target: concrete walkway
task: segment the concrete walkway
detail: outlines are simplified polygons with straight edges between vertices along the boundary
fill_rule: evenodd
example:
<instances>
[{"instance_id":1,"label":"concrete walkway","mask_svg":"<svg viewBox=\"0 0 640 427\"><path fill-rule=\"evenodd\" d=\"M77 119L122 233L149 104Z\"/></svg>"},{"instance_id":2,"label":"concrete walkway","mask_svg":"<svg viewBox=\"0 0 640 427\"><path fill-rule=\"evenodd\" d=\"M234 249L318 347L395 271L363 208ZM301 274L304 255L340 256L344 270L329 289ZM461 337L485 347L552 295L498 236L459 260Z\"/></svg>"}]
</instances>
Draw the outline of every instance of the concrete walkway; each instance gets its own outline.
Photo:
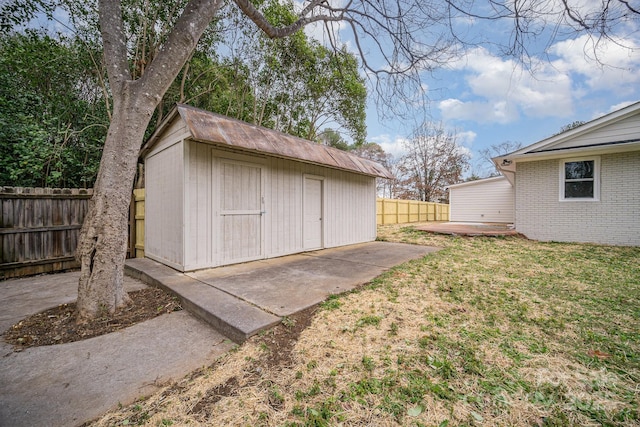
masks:
<instances>
[{"instance_id":1,"label":"concrete walkway","mask_svg":"<svg viewBox=\"0 0 640 427\"><path fill-rule=\"evenodd\" d=\"M14 352L12 347L0 339L0 426L70 426L79 425L117 407L118 403L129 404L139 397L153 393L164 383L181 378L193 370L209 365L235 345L230 340L186 311L167 314L113 333L79 342L30 348L20 352ZM62 304L76 301L79 272L73 272L9 280L0 282L0 334L26 316ZM125 287L129 291L146 287L139 281L125 277Z\"/></svg>"},{"instance_id":2,"label":"concrete walkway","mask_svg":"<svg viewBox=\"0 0 640 427\"><path fill-rule=\"evenodd\" d=\"M150 394L160 385L172 379L178 379L200 367L209 365L234 345L229 338L238 342L279 322L282 317L319 303L331 294L345 292L376 277L386 269L411 259L419 258L438 249L421 246L378 242L320 251L184 274L147 259L127 260L127 273L168 289L179 296L187 310L164 315L114 333L80 342L32 348L17 352L0 340L0 426L68 426L79 425L123 404L131 403L138 397ZM65 273L0 282L0 333L27 316L57 305L75 301L79 273ZM136 280L127 277L125 286L130 290L145 286ZM213 325L215 329L193 316L190 312Z\"/></svg>"}]
</instances>

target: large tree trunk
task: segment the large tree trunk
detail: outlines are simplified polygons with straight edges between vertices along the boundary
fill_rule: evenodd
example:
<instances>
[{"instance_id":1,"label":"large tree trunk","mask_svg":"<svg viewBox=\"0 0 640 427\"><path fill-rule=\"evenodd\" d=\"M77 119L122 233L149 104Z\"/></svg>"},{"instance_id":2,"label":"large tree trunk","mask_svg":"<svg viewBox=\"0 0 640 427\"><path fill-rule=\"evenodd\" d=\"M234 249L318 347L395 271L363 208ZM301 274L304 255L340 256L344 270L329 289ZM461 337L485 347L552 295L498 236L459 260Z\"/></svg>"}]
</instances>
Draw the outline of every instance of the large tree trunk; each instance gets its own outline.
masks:
<instances>
[{"instance_id":1,"label":"large tree trunk","mask_svg":"<svg viewBox=\"0 0 640 427\"><path fill-rule=\"evenodd\" d=\"M76 256L81 264L81 274L79 282L77 306L79 322L86 322L104 313L112 313L118 308L127 304L130 300L123 286L124 272L128 235L128 211L140 145L155 105L150 99L141 106L139 97L133 96L128 89L124 89L124 96L114 97L113 114L103 151L99 173L94 188L94 195L89 204L89 209L81 231L79 244Z\"/></svg>"},{"instance_id":2,"label":"large tree trunk","mask_svg":"<svg viewBox=\"0 0 640 427\"><path fill-rule=\"evenodd\" d=\"M77 309L79 322L87 322L97 317L103 312L113 313L116 309L127 304L130 300L123 287L128 230L128 218L129 206L140 146L153 112L172 82L193 52L200 37L219 9L222 0L190 0L156 56L145 70L144 75L134 79L129 70L127 43L123 24L120 0L99 0L99 14L105 61L113 98L113 109L111 121L104 147L99 171L89 209L82 228L76 256L82 266L78 289Z\"/></svg>"}]
</instances>

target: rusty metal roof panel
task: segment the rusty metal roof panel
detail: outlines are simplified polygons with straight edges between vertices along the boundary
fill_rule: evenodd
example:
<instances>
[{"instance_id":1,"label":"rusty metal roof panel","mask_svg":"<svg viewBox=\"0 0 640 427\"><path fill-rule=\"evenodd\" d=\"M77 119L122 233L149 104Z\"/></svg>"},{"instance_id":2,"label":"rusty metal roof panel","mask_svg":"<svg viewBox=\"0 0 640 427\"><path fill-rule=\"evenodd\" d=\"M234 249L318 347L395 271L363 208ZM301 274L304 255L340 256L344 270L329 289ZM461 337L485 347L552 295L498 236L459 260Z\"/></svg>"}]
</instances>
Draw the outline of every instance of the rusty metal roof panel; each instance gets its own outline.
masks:
<instances>
[{"instance_id":1,"label":"rusty metal roof panel","mask_svg":"<svg viewBox=\"0 0 640 427\"><path fill-rule=\"evenodd\" d=\"M334 148L321 145L306 140L269 129L261 127L185 105L179 104L177 108L181 118L186 124L193 138L198 141L217 144L221 144L286 158L294 159L377 177L391 178L391 174L382 166L374 162Z\"/></svg>"},{"instance_id":2,"label":"rusty metal roof panel","mask_svg":"<svg viewBox=\"0 0 640 427\"><path fill-rule=\"evenodd\" d=\"M228 137L224 132L211 117L201 110L185 107L187 106L178 106L178 112L187 125L194 139L221 143L226 143Z\"/></svg>"},{"instance_id":3,"label":"rusty metal roof panel","mask_svg":"<svg viewBox=\"0 0 640 427\"><path fill-rule=\"evenodd\" d=\"M344 151L331 147L324 146L323 147L328 155L331 156L337 167L342 169L353 170L363 170L359 166L357 162L352 159L357 156L355 156Z\"/></svg>"},{"instance_id":4,"label":"rusty metal roof panel","mask_svg":"<svg viewBox=\"0 0 640 427\"><path fill-rule=\"evenodd\" d=\"M295 158L299 154L295 148L294 144L283 142L283 141L287 135L285 135L275 132L264 132L264 137L274 148L274 153L277 153L285 157L291 158Z\"/></svg>"}]
</instances>

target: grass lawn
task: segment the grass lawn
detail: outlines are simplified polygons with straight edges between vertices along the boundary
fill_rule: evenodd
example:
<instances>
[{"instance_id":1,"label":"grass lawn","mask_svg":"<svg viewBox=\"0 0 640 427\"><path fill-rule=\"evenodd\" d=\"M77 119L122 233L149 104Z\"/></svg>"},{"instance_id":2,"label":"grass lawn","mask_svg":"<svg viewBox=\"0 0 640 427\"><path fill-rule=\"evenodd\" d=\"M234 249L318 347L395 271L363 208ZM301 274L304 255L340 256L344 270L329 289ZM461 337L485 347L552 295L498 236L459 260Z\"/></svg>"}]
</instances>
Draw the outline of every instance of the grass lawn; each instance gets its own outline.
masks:
<instances>
[{"instance_id":1,"label":"grass lawn","mask_svg":"<svg viewBox=\"0 0 640 427\"><path fill-rule=\"evenodd\" d=\"M247 425L292 426L355 425L458 426L625 426L640 425L640 248L534 242L519 238L466 238L431 235L403 226L379 227L379 240L443 247L441 251L392 269L360 289L325 301L282 364L270 364L269 331L243 345L194 377L169 385L157 394L105 416L95 425Z\"/></svg>"}]
</instances>

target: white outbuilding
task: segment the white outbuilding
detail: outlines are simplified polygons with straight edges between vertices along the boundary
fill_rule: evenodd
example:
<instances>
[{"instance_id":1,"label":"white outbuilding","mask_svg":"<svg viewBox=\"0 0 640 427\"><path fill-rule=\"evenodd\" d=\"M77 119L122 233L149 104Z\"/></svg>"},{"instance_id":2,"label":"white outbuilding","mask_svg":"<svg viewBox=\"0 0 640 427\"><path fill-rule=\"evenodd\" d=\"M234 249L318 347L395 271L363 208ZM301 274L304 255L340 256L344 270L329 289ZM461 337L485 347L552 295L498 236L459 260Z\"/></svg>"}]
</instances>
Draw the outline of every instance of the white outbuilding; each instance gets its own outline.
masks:
<instances>
[{"instance_id":1,"label":"white outbuilding","mask_svg":"<svg viewBox=\"0 0 640 427\"><path fill-rule=\"evenodd\" d=\"M466 182L449 186L450 221L455 222L509 223L513 223L515 218L515 192L513 187L506 177L502 176L488 178Z\"/></svg>"},{"instance_id":2,"label":"white outbuilding","mask_svg":"<svg viewBox=\"0 0 640 427\"><path fill-rule=\"evenodd\" d=\"M287 255L307 251L372 241L376 239L376 177L390 178L389 172L379 164L336 149L185 105L178 105L143 147L142 153L145 163L145 256L181 271L188 271Z\"/></svg>"}]
</instances>

